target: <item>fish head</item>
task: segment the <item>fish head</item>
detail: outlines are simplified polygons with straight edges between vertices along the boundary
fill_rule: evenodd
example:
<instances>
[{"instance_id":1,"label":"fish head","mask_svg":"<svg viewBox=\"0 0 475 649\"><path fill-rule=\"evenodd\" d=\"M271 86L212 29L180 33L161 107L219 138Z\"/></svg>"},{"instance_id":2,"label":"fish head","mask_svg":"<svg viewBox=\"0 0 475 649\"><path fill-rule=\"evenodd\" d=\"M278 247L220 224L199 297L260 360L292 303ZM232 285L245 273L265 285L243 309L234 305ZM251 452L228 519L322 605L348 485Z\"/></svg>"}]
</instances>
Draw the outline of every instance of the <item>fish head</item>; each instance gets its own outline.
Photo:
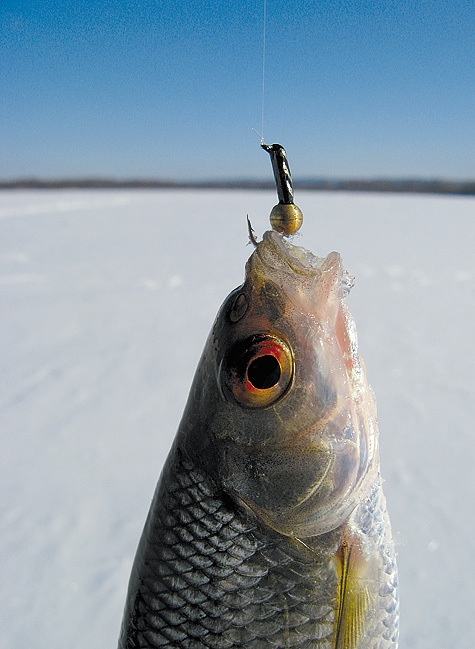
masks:
<instances>
[{"instance_id":1,"label":"fish head","mask_svg":"<svg viewBox=\"0 0 475 649\"><path fill-rule=\"evenodd\" d=\"M343 269L339 255L333 251L324 259L290 243L277 232L266 232L247 262L245 282L230 294L219 311L199 365L180 430L180 445L203 466L230 497L249 509L263 522L282 534L303 538L325 533L341 525L360 501L366 497L378 471L377 428L374 400L366 382L364 366L359 357L355 327L345 299L352 281Z\"/></svg>"}]
</instances>

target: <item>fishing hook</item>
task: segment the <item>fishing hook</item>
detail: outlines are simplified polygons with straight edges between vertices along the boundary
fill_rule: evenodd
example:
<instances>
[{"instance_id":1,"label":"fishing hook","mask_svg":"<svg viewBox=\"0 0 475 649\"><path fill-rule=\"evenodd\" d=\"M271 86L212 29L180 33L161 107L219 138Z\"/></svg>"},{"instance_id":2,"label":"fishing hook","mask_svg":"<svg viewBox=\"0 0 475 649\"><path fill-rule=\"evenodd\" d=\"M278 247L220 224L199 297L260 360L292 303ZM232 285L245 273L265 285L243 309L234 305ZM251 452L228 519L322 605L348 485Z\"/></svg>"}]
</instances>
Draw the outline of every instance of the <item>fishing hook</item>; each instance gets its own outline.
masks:
<instances>
[{"instance_id":1,"label":"fishing hook","mask_svg":"<svg viewBox=\"0 0 475 649\"><path fill-rule=\"evenodd\" d=\"M258 244L258 242L255 236L255 232L252 226L248 214L247 216L247 221L249 237L250 241L249 242L253 244L256 248Z\"/></svg>"}]
</instances>

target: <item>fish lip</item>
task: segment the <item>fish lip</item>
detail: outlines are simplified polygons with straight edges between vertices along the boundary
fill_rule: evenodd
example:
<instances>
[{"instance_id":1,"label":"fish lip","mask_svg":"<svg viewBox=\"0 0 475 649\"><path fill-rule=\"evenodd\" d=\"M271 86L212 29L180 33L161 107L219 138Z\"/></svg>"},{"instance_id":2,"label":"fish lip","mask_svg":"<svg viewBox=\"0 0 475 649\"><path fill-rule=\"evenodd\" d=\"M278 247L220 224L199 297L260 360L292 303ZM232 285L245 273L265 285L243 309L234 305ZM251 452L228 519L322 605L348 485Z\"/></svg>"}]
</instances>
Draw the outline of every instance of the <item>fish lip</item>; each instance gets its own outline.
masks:
<instances>
[{"instance_id":1,"label":"fish lip","mask_svg":"<svg viewBox=\"0 0 475 649\"><path fill-rule=\"evenodd\" d=\"M319 277L322 273L321 267L326 259L315 256L305 248L293 245L285 239L283 235L275 231L266 231L263 236L263 239L259 242L255 252L263 264L270 268L276 268L276 255L281 264L284 263L286 268L297 274L309 277Z\"/></svg>"}]
</instances>

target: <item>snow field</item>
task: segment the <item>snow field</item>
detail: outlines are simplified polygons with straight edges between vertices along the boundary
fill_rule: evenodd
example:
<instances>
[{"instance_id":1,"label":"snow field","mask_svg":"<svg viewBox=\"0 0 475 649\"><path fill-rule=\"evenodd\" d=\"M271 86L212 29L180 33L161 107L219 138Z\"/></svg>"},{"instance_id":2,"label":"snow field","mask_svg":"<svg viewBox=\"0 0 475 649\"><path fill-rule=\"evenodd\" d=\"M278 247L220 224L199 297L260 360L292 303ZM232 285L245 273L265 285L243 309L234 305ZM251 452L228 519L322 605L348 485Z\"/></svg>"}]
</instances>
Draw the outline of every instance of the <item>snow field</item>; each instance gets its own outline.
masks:
<instances>
[{"instance_id":1,"label":"snow field","mask_svg":"<svg viewBox=\"0 0 475 649\"><path fill-rule=\"evenodd\" d=\"M0 195L0 327L2 366L0 377L0 559L1 563L0 646L4 649L104 649L116 645L131 563L160 470L175 434L196 365L215 314L227 294L242 281L248 255L246 213L259 237L268 226L268 214L277 197L269 192L167 191L93 191L5 192ZM398 552L401 589L401 649L472 649L475 625L472 585L475 579L474 556L475 364L473 341L475 314L475 204L472 198L299 192L295 200L304 212L304 227L296 242L321 256L338 249L346 268L357 280L348 300L358 328L360 348L378 404L382 471Z\"/></svg>"}]
</instances>

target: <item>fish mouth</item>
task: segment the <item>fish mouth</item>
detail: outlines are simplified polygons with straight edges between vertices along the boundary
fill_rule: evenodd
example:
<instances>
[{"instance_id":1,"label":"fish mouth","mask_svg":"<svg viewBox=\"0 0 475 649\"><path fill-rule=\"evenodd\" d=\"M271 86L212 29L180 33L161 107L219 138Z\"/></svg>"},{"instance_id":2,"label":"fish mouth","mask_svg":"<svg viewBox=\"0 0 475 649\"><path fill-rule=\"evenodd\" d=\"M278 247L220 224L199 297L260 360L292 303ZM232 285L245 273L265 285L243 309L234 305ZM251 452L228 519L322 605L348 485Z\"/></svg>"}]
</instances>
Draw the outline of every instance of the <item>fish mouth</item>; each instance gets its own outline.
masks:
<instances>
[{"instance_id":1,"label":"fish mouth","mask_svg":"<svg viewBox=\"0 0 475 649\"><path fill-rule=\"evenodd\" d=\"M300 302L304 299L309 300L309 304L313 304L316 300L315 293L319 292L321 296L319 300L323 305L327 300L333 286L339 298L346 296L353 285L354 281L342 267L340 255L336 252L331 252L325 257L319 257L303 247L297 246L288 241L283 235L274 231L267 231L246 264L246 276L252 282L264 282L269 279L275 282L278 278L278 283L287 295L297 297Z\"/></svg>"},{"instance_id":2,"label":"fish mouth","mask_svg":"<svg viewBox=\"0 0 475 649\"><path fill-rule=\"evenodd\" d=\"M305 248L291 244L283 235L275 231L268 231L264 233L262 241L258 243L256 250L257 255L263 264L274 269L279 270L289 269L293 272L302 275L314 277L318 277L321 273L325 258L321 258L316 256Z\"/></svg>"}]
</instances>

